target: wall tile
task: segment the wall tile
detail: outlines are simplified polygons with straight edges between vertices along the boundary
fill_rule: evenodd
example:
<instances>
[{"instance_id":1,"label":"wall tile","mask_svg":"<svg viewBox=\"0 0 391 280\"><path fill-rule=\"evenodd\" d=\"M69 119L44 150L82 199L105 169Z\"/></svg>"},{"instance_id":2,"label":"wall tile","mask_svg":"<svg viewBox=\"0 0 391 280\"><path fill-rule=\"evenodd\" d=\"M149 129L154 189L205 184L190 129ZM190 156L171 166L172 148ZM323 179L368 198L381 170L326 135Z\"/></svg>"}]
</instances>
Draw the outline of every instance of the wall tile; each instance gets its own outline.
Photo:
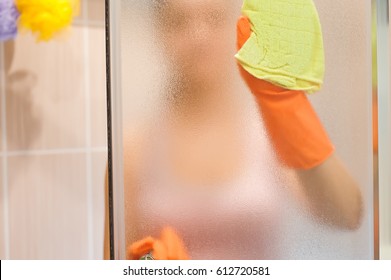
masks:
<instances>
[{"instance_id":1,"label":"wall tile","mask_svg":"<svg viewBox=\"0 0 391 280\"><path fill-rule=\"evenodd\" d=\"M0 153L3 152L3 140L4 134L2 120L3 122L3 114L5 113L3 110L3 100L5 100L6 94L6 82L7 84L6 77L7 77L10 70L11 64L10 66L11 59L7 58L9 57L13 57L14 43L13 41L7 41L5 42L0 42Z\"/></svg>"},{"instance_id":2,"label":"wall tile","mask_svg":"<svg viewBox=\"0 0 391 280\"><path fill-rule=\"evenodd\" d=\"M89 63L90 87L91 113L91 129L92 147L107 147L107 114L106 91L105 44L105 32L104 28L89 28L89 54L90 58Z\"/></svg>"},{"instance_id":3,"label":"wall tile","mask_svg":"<svg viewBox=\"0 0 391 280\"><path fill-rule=\"evenodd\" d=\"M5 227L4 220L4 208L3 200L4 196L3 187L3 167L2 162L3 164L3 159L4 158L0 157L0 259L5 259L5 248L4 231Z\"/></svg>"},{"instance_id":4,"label":"wall tile","mask_svg":"<svg viewBox=\"0 0 391 280\"><path fill-rule=\"evenodd\" d=\"M105 206L104 202L105 196L105 186L107 159L107 153L103 152L97 153L92 153L92 169L93 203L93 214L94 236L94 259L103 259L104 224Z\"/></svg>"},{"instance_id":5,"label":"wall tile","mask_svg":"<svg viewBox=\"0 0 391 280\"><path fill-rule=\"evenodd\" d=\"M89 21L100 22L103 24L105 20L105 0L88 0L88 19Z\"/></svg>"},{"instance_id":6,"label":"wall tile","mask_svg":"<svg viewBox=\"0 0 391 280\"><path fill-rule=\"evenodd\" d=\"M45 156L13 157L9 159L9 195L10 235L10 259L84 259L88 258L87 227L86 178L85 155L61 155Z\"/></svg>"},{"instance_id":7,"label":"wall tile","mask_svg":"<svg viewBox=\"0 0 391 280\"><path fill-rule=\"evenodd\" d=\"M7 127L8 149L13 151L17 150L38 149L54 149L83 147L85 143L84 86L84 73L83 68L84 58L83 45L84 27L73 27L68 37L45 43L39 43L29 34L20 34L15 41L15 45L5 49L5 63L11 66L7 76Z\"/></svg>"},{"instance_id":8,"label":"wall tile","mask_svg":"<svg viewBox=\"0 0 391 280\"><path fill-rule=\"evenodd\" d=\"M3 118L2 101L3 103L2 94L3 94L1 90L1 84L0 87L0 156L3 152L3 138L4 134L2 126L2 122L1 124ZM0 66L1 68L1 64L0 62ZM1 76L1 72L0 74Z\"/></svg>"}]
</instances>

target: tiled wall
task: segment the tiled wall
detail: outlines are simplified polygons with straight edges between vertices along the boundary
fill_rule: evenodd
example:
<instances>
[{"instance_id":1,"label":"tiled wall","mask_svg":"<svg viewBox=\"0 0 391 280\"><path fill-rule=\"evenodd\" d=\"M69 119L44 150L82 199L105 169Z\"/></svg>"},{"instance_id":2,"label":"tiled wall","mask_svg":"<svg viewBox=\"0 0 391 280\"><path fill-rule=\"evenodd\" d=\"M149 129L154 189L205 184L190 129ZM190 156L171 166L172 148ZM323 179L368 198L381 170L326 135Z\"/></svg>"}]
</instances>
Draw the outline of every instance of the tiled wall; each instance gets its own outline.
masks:
<instances>
[{"instance_id":1,"label":"tiled wall","mask_svg":"<svg viewBox=\"0 0 391 280\"><path fill-rule=\"evenodd\" d=\"M82 14L75 20L72 30L65 38L46 43L37 43L30 34L21 34L12 42L0 44L0 216L0 259L102 259L103 253L104 179L107 156L106 133L105 51L104 18L104 0L85 0L82 4Z\"/></svg>"}]
</instances>

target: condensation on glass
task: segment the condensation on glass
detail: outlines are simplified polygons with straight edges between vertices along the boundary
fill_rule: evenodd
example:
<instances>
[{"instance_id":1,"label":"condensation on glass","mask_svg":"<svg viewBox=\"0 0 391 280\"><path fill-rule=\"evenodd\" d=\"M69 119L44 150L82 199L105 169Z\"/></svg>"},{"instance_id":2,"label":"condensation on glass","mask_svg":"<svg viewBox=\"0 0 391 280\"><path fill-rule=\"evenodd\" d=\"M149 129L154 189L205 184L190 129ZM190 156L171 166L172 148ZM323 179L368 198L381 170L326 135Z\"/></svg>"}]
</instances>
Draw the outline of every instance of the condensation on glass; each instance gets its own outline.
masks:
<instances>
[{"instance_id":1,"label":"condensation on glass","mask_svg":"<svg viewBox=\"0 0 391 280\"><path fill-rule=\"evenodd\" d=\"M114 61L115 67L120 75L120 85L122 136L124 155L124 209L115 205L114 213L124 213L124 226L125 245L117 249L117 255L125 259L127 247L134 241L149 235L157 236L164 226L171 226L179 232L189 250L191 259L373 259L373 210L371 78L371 2L362 0L327 1L315 0L323 27L326 56L326 73L324 86L320 92L310 98L348 170L359 183L365 200L365 214L360 228L355 231L345 231L317 222L296 197L298 182L293 173L281 167L276 160L261 118L249 91L241 79L234 59L235 49L235 22L240 13L241 0L203 0L169 0L169 7L158 6L159 1L128 1L112 6L120 15L118 36L111 37L120 53Z\"/></svg>"}]
</instances>

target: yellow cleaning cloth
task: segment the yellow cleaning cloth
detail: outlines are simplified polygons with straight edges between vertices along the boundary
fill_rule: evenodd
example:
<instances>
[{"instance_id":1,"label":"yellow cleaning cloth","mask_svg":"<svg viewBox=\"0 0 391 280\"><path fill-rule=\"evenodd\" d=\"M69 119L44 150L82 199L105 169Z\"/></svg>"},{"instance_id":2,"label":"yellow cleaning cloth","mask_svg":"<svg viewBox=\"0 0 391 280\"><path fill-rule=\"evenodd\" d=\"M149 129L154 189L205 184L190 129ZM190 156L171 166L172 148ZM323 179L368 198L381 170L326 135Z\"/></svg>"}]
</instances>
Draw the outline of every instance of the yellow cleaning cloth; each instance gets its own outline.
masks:
<instances>
[{"instance_id":1,"label":"yellow cleaning cloth","mask_svg":"<svg viewBox=\"0 0 391 280\"><path fill-rule=\"evenodd\" d=\"M235 56L245 70L257 78L265 80L282 87L293 90L301 90L311 93L319 90L323 82L324 70L324 54L322 33L317 10L312 0L244 0L241 13L248 18L251 24L252 34Z\"/></svg>"}]
</instances>

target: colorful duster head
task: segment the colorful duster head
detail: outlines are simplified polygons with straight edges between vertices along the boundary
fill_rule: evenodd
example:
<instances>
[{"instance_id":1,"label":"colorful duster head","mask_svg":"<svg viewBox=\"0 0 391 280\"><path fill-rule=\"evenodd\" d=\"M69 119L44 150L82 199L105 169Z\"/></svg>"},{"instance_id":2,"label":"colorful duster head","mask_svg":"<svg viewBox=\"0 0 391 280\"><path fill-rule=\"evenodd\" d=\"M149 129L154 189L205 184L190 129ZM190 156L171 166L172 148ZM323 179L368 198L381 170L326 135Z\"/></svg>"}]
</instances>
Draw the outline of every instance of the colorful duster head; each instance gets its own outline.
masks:
<instances>
[{"instance_id":1,"label":"colorful duster head","mask_svg":"<svg viewBox=\"0 0 391 280\"><path fill-rule=\"evenodd\" d=\"M79 12L80 0L15 0L15 3L21 15L19 23L20 28L30 30L37 35L38 39L46 41L54 37L66 28L72 23L73 17L77 16Z\"/></svg>"},{"instance_id":2,"label":"colorful duster head","mask_svg":"<svg viewBox=\"0 0 391 280\"><path fill-rule=\"evenodd\" d=\"M17 20L19 16L19 14L13 2L13 0L1 0L0 3L0 41L11 39L15 37L17 33Z\"/></svg>"}]
</instances>

